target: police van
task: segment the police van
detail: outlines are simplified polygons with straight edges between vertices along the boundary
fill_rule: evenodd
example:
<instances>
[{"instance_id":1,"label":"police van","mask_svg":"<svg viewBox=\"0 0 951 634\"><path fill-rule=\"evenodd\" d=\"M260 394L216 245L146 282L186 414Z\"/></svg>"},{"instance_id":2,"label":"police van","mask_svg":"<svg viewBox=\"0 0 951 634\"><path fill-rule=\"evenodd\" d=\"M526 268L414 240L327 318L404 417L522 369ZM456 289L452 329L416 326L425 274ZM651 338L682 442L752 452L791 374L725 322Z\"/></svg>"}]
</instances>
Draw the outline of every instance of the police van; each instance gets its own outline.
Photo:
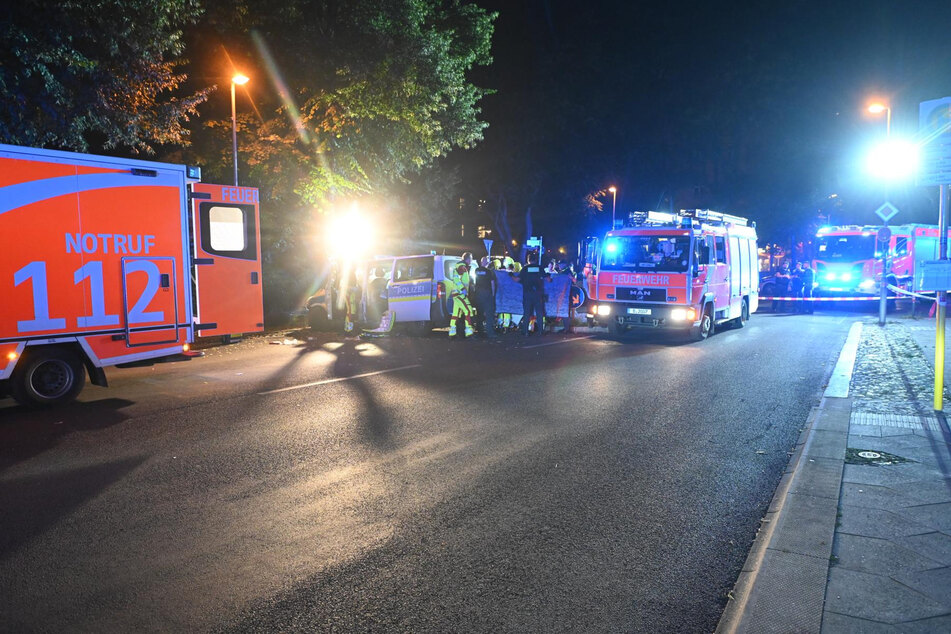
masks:
<instances>
[{"instance_id":1,"label":"police van","mask_svg":"<svg viewBox=\"0 0 951 634\"><path fill-rule=\"evenodd\" d=\"M393 312L397 327L409 325L424 333L436 328L448 326L452 308L445 281L452 277L454 268L462 261L459 256L426 254L420 255L377 257L372 260L354 264L361 289L361 299L357 320L365 324L375 325L374 321L379 319L379 310L375 309L378 299L385 299L387 309ZM343 294L330 283L331 292L322 289L307 299L308 320L312 328L321 329L341 318L344 310L342 300ZM377 273L383 271L383 278Z\"/></svg>"}]
</instances>

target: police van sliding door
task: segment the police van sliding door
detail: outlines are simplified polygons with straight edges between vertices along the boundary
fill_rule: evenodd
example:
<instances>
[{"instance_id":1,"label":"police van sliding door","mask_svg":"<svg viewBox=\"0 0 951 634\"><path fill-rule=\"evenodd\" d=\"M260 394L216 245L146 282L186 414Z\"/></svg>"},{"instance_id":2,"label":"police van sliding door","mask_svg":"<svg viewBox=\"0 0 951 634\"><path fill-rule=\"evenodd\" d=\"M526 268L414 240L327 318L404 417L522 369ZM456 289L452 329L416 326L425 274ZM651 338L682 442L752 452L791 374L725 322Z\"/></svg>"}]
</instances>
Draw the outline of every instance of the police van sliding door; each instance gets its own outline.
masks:
<instances>
[{"instance_id":1,"label":"police van sliding door","mask_svg":"<svg viewBox=\"0 0 951 634\"><path fill-rule=\"evenodd\" d=\"M395 315L397 323L429 321L430 317L433 291L434 256L429 256L399 258L395 260L388 292L388 305Z\"/></svg>"},{"instance_id":2,"label":"police van sliding door","mask_svg":"<svg viewBox=\"0 0 951 634\"><path fill-rule=\"evenodd\" d=\"M255 188L233 187L205 184L194 184L192 190L192 208L194 268L198 336L210 336L263 331L263 297L261 275L258 193Z\"/></svg>"}]
</instances>

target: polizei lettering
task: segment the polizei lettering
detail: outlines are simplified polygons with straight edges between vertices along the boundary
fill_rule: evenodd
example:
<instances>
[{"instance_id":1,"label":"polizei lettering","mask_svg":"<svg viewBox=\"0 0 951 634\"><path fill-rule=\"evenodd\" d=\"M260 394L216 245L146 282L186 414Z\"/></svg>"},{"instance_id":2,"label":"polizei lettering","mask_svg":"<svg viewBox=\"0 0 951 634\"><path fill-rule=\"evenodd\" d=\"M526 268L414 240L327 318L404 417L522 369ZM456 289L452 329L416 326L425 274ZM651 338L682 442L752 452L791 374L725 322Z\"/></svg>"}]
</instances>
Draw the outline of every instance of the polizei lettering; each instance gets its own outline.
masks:
<instances>
[{"instance_id":1,"label":"polizei lettering","mask_svg":"<svg viewBox=\"0 0 951 634\"><path fill-rule=\"evenodd\" d=\"M136 254L149 254L155 244L155 235L118 234L100 233L81 233L65 234L66 242L66 252L71 253Z\"/></svg>"},{"instance_id":2,"label":"polizei lettering","mask_svg":"<svg viewBox=\"0 0 951 634\"><path fill-rule=\"evenodd\" d=\"M620 285L647 286L667 286L670 282L670 276L661 274L623 273L613 275L613 285Z\"/></svg>"}]
</instances>

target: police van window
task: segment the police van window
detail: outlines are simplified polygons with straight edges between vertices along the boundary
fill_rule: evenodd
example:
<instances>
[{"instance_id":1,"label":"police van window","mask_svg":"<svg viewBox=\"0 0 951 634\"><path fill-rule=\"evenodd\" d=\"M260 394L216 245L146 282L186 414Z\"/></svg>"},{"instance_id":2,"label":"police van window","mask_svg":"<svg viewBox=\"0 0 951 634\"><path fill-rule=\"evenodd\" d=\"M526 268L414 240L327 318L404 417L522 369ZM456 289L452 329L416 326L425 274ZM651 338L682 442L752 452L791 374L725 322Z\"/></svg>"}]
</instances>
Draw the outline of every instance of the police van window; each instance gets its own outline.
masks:
<instances>
[{"instance_id":1,"label":"police van window","mask_svg":"<svg viewBox=\"0 0 951 634\"><path fill-rule=\"evenodd\" d=\"M210 254L239 259L256 260L257 252L254 207L250 205L224 205L213 202L204 202L199 205L200 246L202 250Z\"/></svg>"},{"instance_id":2,"label":"police van window","mask_svg":"<svg viewBox=\"0 0 951 634\"><path fill-rule=\"evenodd\" d=\"M414 258L409 258L397 260L395 270L394 281L403 281L432 278L433 274L433 258L429 256Z\"/></svg>"},{"instance_id":3,"label":"police van window","mask_svg":"<svg viewBox=\"0 0 951 634\"><path fill-rule=\"evenodd\" d=\"M907 238L901 237L896 238L894 250L894 255L898 256L902 256L907 254Z\"/></svg>"},{"instance_id":4,"label":"police van window","mask_svg":"<svg viewBox=\"0 0 951 634\"><path fill-rule=\"evenodd\" d=\"M726 263L726 256L725 237L715 237L716 263Z\"/></svg>"},{"instance_id":5,"label":"police van window","mask_svg":"<svg viewBox=\"0 0 951 634\"><path fill-rule=\"evenodd\" d=\"M450 279L453 277L456 266L463 260L460 259L444 259L444 277Z\"/></svg>"}]
</instances>

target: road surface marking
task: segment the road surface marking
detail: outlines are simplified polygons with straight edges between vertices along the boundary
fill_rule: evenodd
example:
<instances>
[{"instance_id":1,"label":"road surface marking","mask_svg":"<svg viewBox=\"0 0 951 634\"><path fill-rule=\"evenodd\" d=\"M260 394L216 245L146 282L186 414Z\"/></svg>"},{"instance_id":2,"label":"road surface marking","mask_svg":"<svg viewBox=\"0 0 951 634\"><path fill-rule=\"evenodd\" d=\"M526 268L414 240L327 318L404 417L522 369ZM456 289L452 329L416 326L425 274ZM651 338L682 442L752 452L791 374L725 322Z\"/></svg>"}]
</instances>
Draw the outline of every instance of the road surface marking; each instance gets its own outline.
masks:
<instances>
[{"instance_id":1,"label":"road surface marking","mask_svg":"<svg viewBox=\"0 0 951 634\"><path fill-rule=\"evenodd\" d=\"M849 397L849 389L857 352L861 336L862 322L854 322L851 327L846 341L841 351L828 385L824 393L824 397L845 398Z\"/></svg>"},{"instance_id":2,"label":"road surface marking","mask_svg":"<svg viewBox=\"0 0 951 634\"><path fill-rule=\"evenodd\" d=\"M540 347L560 344L575 341L586 339L590 339L595 337L595 335L587 335L587 336L567 338L528 346L522 346L522 349L528 349Z\"/></svg>"},{"instance_id":3,"label":"road surface marking","mask_svg":"<svg viewBox=\"0 0 951 634\"><path fill-rule=\"evenodd\" d=\"M371 372L345 377L334 378L293 386L258 392L258 395L264 395L294 390L317 386L356 379L414 368L422 366L420 364L413 364L389 369Z\"/></svg>"}]
</instances>

